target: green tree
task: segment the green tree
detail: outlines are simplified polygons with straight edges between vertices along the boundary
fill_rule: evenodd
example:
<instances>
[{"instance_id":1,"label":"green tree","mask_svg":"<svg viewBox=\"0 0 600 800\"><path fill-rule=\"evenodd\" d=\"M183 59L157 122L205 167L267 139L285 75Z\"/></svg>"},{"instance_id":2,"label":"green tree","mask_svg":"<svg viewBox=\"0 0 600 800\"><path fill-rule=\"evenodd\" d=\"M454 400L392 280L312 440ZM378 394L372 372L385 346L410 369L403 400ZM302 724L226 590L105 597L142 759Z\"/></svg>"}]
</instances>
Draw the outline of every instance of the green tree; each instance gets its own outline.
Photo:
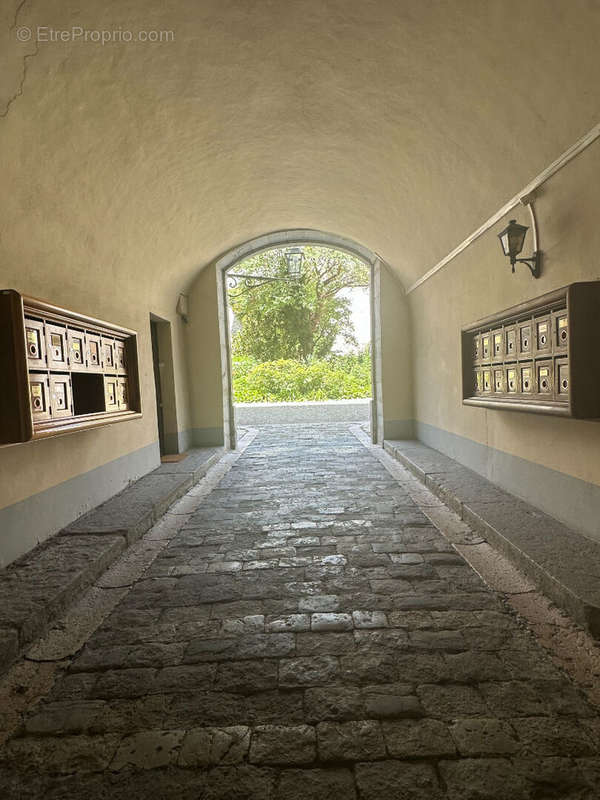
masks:
<instances>
[{"instance_id":1,"label":"green tree","mask_svg":"<svg viewBox=\"0 0 600 800\"><path fill-rule=\"evenodd\" d=\"M249 356L263 362L284 359L298 359L304 361L323 358L330 354L338 335L350 345L357 345L351 317L350 299L340 294L344 288L369 285L369 269L363 262L346 253L328 248L305 246L301 276L295 280L287 279L287 266L284 249L277 248L247 259L235 269L236 273L266 275L285 279L250 287L240 281L237 287L229 290L230 303L240 326L233 336L234 357Z\"/></svg>"}]
</instances>

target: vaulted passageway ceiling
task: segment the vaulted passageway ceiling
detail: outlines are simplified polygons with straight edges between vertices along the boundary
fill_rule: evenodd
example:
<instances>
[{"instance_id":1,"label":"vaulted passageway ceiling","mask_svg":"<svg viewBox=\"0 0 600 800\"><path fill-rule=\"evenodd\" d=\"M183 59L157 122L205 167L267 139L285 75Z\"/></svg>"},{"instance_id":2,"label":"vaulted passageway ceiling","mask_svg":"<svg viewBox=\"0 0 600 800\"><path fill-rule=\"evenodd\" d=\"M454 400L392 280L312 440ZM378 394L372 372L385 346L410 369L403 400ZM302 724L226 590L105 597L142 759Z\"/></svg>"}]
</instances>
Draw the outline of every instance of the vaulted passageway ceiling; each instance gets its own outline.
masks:
<instances>
[{"instance_id":1,"label":"vaulted passageway ceiling","mask_svg":"<svg viewBox=\"0 0 600 800\"><path fill-rule=\"evenodd\" d=\"M363 243L389 262L408 286L598 121L598 47L600 4L587 0L506 0L502 2L418 0L186 0L88 0L77 9L59 0L24 3L13 30L5 30L0 103L0 141L5 204L0 222L3 262L26 261L25 270L78 263L86 269L101 264L110 279L144 281L141 291L185 285L202 267L234 245L268 231L301 227L332 231ZM175 41L162 44L55 42L36 45L16 43L15 32L22 25L34 27L173 31ZM3 13L6 26L13 25L16 0Z\"/></svg>"}]
</instances>

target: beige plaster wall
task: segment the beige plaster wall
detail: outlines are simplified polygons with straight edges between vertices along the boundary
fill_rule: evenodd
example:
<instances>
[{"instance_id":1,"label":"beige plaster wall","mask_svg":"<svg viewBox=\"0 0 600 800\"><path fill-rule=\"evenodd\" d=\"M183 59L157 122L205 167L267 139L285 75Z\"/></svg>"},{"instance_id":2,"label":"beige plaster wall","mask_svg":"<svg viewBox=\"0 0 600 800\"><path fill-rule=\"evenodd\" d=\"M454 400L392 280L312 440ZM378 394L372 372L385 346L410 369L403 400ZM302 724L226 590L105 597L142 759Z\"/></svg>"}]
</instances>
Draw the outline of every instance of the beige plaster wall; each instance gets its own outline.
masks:
<instances>
[{"instance_id":1,"label":"beige plaster wall","mask_svg":"<svg viewBox=\"0 0 600 800\"><path fill-rule=\"evenodd\" d=\"M543 258L541 279L533 280L523 264L512 276L509 262L502 254L496 234L506 225L508 217L473 244L438 274L408 295L412 312L416 418L420 421L600 487L600 422L557 418L540 415L481 409L463 406L461 402L459 333L461 326L574 281L600 280L600 229L597 212L600 205L600 142L596 142L544 185L535 203ZM510 215L526 225L530 224L527 209L516 208ZM531 233L526 238L524 256L531 252ZM589 367L600 371L598 361Z\"/></svg>"},{"instance_id":2,"label":"beige plaster wall","mask_svg":"<svg viewBox=\"0 0 600 800\"><path fill-rule=\"evenodd\" d=\"M409 303L400 282L387 265L382 264L380 276L382 391L384 421L385 438L399 438L409 435L413 411L412 341Z\"/></svg>"},{"instance_id":3,"label":"beige plaster wall","mask_svg":"<svg viewBox=\"0 0 600 800\"><path fill-rule=\"evenodd\" d=\"M15 250L39 268L73 269L101 263L111 276L144 278L156 293L191 282L198 270L237 243L272 230L306 227L346 235L379 253L408 286L531 178L597 122L597 81L600 5L584 0L506 0L496 3L473 0L304 0L276 5L266 0L86 0L77 7L55 0L40 5L7 0L2 4L0 92L0 135L3 183L7 188L0 219L8 264ZM25 26L68 31L75 25L91 30L165 30L174 40L161 43L17 42L15 32Z\"/></svg>"},{"instance_id":4,"label":"beige plaster wall","mask_svg":"<svg viewBox=\"0 0 600 800\"><path fill-rule=\"evenodd\" d=\"M222 370L217 297L217 277L215 265L211 265L201 272L189 291L189 315L186 327L186 350L189 381L189 397L191 412L190 420L194 438L198 444L219 443L207 441L223 429L223 394L221 374Z\"/></svg>"}]
</instances>

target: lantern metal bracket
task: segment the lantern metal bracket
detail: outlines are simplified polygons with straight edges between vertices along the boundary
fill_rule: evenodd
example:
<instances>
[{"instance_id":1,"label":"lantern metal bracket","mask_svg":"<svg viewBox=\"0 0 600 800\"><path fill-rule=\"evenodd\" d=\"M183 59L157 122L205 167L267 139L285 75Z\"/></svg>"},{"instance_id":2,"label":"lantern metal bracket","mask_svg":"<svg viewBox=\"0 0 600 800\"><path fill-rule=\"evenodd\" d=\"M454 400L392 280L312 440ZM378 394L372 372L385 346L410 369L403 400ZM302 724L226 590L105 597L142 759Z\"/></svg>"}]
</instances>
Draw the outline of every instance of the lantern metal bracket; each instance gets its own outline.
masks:
<instances>
[{"instance_id":1,"label":"lantern metal bracket","mask_svg":"<svg viewBox=\"0 0 600 800\"><path fill-rule=\"evenodd\" d=\"M535 251L530 258L516 258L511 260L512 270L513 274L515 271L515 263L525 263L530 270L533 278L539 278L541 274L541 268L540 259L541 255L540 251Z\"/></svg>"},{"instance_id":2,"label":"lantern metal bracket","mask_svg":"<svg viewBox=\"0 0 600 800\"><path fill-rule=\"evenodd\" d=\"M525 263L530 270L533 278L539 278L541 274L541 252L538 245L538 233L537 222L533 206L534 194L530 193L520 198L521 204L527 207L530 213L533 242L533 253L531 257L525 258L519 258L511 259L512 272L515 273L515 262Z\"/></svg>"},{"instance_id":3,"label":"lantern metal bracket","mask_svg":"<svg viewBox=\"0 0 600 800\"><path fill-rule=\"evenodd\" d=\"M275 282L291 282L299 280L301 276L301 267L304 255L300 248L294 247L285 251L285 258L287 265L288 275L273 276L259 275L244 273L227 272L227 287L231 289L239 288L240 284L246 289L252 289L266 283Z\"/></svg>"},{"instance_id":4,"label":"lantern metal bracket","mask_svg":"<svg viewBox=\"0 0 600 800\"><path fill-rule=\"evenodd\" d=\"M228 288L233 289L237 288L240 283L246 288L249 289L255 288L265 283L272 282L290 281L290 278L281 276L281 277L255 275L240 273L227 273L227 282Z\"/></svg>"}]
</instances>

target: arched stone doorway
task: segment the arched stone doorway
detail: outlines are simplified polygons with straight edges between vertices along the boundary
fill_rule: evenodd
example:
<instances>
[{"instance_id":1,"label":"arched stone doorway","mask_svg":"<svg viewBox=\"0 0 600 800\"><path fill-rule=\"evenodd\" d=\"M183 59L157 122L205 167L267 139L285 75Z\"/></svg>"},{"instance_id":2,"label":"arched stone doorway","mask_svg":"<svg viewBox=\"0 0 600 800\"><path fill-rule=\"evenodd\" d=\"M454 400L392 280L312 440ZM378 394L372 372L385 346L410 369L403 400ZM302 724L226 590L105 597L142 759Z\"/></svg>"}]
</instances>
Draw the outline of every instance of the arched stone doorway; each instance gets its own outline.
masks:
<instances>
[{"instance_id":1,"label":"arched stone doorway","mask_svg":"<svg viewBox=\"0 0 600 800\"><path fill-rule=\"evenodd\" d=\"M226 447L236 448L236 436L231 373L231 349L230 334L227 316L227 294L226 273L242 261L261 252L278 247L290 247L298 245L321 245L348 252L365 262L370 267L370 290L372 369L371 435L373 443L383 443L383 414L381 384L381 317L379 304L380 288L380 259L375 253L357 242L335 234L311 229L290 229L262 235L234 248L216 261L218 309L222 368L224 437Z\"/></svg>"}]
</instances>

